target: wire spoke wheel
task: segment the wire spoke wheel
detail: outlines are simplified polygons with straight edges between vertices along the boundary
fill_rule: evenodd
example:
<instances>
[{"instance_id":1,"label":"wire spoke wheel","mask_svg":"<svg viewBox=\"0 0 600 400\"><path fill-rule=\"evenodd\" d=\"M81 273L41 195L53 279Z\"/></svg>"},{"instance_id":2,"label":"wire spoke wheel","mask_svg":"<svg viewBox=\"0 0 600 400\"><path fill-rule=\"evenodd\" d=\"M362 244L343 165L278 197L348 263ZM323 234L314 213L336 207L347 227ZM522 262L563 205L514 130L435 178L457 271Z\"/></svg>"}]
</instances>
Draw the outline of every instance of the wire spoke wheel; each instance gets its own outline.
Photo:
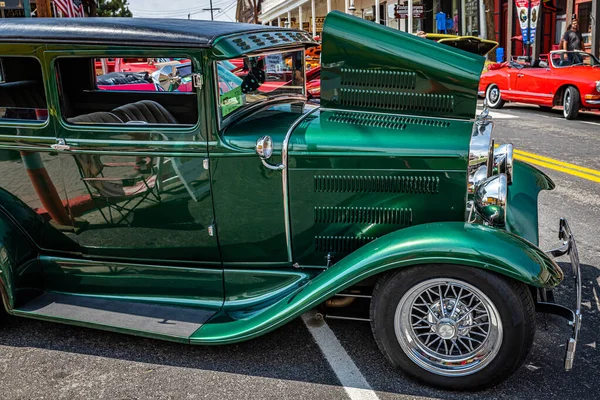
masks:
<instances>
[{"instance_id":1,"label":"wire spoke wheel","mask_svg":"<svg viewBox=\"0 0 600 400\"><path fill-rule=\"evenodd\" d=\"M422 282L408 290L397 306L394 320L396 337L407 356L418 365L428 371L442 376L463 376L478 372L490 363L497 354L502 344L503 332L500 316L496 307L484 293L474 286L462 281L451 279L436 278Z\"/></svg>"}]
</instances>

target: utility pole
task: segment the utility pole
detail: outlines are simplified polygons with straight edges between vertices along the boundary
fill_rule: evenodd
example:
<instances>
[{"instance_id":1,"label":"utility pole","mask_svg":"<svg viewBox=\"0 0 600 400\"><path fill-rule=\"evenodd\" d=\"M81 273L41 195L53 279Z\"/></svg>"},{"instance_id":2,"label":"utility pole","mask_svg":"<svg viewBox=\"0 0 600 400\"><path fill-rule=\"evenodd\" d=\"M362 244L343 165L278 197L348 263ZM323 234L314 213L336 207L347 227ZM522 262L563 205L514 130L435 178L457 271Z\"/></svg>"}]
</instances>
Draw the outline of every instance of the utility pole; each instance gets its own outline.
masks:
<instances>
[{"instance_id":1,"label":"utility pole","mask_svg":"<svg viewBox=\"0 0 600 400\"><path fill-rule=\"evenodd\" d=\"M38 0L36 1L37 11L37 17L48 17L48 18L52 17L51 7L50 2L50 0Z\"/></svg>"},{"instance_id":2,"label":"utility pole","mask_svg":"<svg viewBox=\"0 0 600 400\"><path fill-rule=\"evenodd\" d=\"M591 45L591 53L597 57L600 57L600 5L598 4L598 0L592 2L592 9L591 13L592 19L592 30L591 34L592 38Z\"/></svg>"},{"instance_id":3,"label":"utility pole","mask_svg":"<svg viewBox=\"0 0 600 400\"><path fill-rule=\"evenodd\" d=\"M219 11L222 9L220 8L213 8L213 4L212 0L210 0L210 8L205 8L201 10L204 11L210 11L211 15L211 21L214 21L214 16L213 11Z\"/></svg>"}]
</instances>

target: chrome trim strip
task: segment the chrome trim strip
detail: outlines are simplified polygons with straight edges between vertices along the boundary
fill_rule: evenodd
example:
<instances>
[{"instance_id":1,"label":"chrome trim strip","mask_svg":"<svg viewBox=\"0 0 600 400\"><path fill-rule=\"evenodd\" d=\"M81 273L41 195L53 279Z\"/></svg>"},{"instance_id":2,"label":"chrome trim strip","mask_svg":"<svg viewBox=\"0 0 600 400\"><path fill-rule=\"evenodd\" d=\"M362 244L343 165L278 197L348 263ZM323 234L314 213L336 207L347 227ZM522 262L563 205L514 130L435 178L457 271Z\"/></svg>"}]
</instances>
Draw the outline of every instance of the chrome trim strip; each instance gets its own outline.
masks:
<instances>
[{"instance_id":1,"label":"chrome trim strip","mask_svg":"<svg viewBox=\"0 0 600 400\"><path fill-rule=\"evenodd\" d=\"M596 105L600 104L600 100L585 100L586 103Z\"/></svg>"},{"instance_id":2,"label":"chrome trim strip","mask_svg":"<svg viewBox=\"0 0 600 400\"><path fill-rule=\"evenodd\" d=\"M284 217L287 253L289 262L293 261L292 255L291 230L291 221L289 199L288 176L289 167L288 166L288 149L289 141L293 132L297 127L301 123L310 115L320 109L316 106L315 108L307 112L296 120L291 126L287 132L282 147L282 163L284 167L282 171L282 189L283 195Z\"/></svg>"}]
</instances>

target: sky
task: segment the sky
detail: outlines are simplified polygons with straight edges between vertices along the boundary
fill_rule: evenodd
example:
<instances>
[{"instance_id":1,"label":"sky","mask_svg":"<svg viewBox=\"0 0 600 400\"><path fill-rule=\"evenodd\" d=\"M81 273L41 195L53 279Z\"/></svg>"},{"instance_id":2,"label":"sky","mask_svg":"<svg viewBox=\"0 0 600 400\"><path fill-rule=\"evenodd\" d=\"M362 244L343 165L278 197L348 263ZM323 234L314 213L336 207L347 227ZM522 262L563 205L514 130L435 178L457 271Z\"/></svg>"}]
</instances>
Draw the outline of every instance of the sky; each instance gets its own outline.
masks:
<instances>
[{"instance_id":1,"label":"sky","mask_svg":"<svg viewBox=\"0 0 600 400\"><path fill-rule=\"evenodd\" d=\"M202 11L202 8L210 8L210 0L128 0L129 7L134 17L159 18L188 18L188 13L190 13L190 19L210 20L210 11ZM236 6L237 0L212 0L214 8L221 8L221 11L214 11L215 20L228 21L235 21Z\"/></svg>"}]
</instances>

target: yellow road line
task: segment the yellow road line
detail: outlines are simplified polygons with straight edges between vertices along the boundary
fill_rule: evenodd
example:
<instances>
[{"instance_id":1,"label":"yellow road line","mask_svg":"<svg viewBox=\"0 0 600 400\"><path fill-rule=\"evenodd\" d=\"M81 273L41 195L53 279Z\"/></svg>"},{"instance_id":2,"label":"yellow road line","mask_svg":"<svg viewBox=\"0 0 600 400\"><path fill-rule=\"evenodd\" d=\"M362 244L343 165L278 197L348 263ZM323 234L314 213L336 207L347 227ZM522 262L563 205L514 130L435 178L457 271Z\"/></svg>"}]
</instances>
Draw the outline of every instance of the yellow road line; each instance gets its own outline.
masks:
<instances>
[{"instance_id":1,"label":"yellow road line","mask_svg":"<svg viewBox=\"0 0 600 400\"><path fill-rule=\"evenodd\" d=\"M565 168L570 169L588 174L594 175L600 177L600 171L595 170L564 162L532 153L527 152L520 150L515 149L514 154L523 156L535 159L540 161L549 163Z\"/></svg>"},{"instance_id":2,"label":"yellow road line","mask_svg":"<svg viewBox=\"0 0 600 400\"><path fill-rule=\"evenodd\" d=\"M560 166L560 164L557 164L543 161L515 153L515 158L532 164L548 168L554 170L562 172L588 180L600 183L600 175L595 175L590 174L573 169ZM593 171L597 174L600 172L598 171Z\"/></svg>"}]
</instances>

